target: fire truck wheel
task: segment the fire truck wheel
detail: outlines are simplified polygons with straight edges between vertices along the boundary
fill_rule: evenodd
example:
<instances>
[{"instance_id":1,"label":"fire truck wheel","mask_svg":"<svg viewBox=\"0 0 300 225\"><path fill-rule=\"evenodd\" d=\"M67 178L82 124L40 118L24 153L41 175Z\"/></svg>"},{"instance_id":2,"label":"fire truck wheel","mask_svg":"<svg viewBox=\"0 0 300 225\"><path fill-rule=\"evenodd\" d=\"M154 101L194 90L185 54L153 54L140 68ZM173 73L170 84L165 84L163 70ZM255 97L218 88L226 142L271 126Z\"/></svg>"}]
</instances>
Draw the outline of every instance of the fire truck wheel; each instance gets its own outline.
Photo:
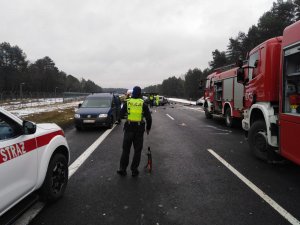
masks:
<instances>
[{"instance_id":1,"label":"fire truck wheel","mask_svg":"<svg viewBox=\"0 0 300 225\"><path fill-rule=\"evenodd\" d=\"M213 117L211 113L208 112L207 108L205 108L205 115L207 119L212 119L212 117Z\"/></svg>"},{"instance_id":2,"label":"fire truck wheel","mask_svg":"<svg viewBox=\"0 0 300 225\"><path fill-rule=\"evenodd\" d=\"M46 175L44 182L40 190L41 199L44 201L53 202L57 200L63 196L68 180L68 165L66 157L62 154L58 153L51 158Z\"/></svg>"},{"instance_id":3,"label":"fire truck wheel","mask_svg":"<svg viewBox=\"0 0 300 225\"><path fill-rule=\"evenodd\" d=\"M249 136L249 144L250 148L256 157L265 161L268 161L270 153L272 152L269 145L268 146L267 135L266 126L265 121L261 120L259 120L254 122L249 131L248 138Z\"/></svg>"},{"instance_id":4,"label":"fire truck wheel","mask_svg":"<svg viewBox=\"0 0 300 225\"><path fill-rule=\"evenodd\" d=\"M232 127L233 125L233 119L231 115L231 111L230 108L227 108L225 112L225 123L227 127Z\"/></svg>"}]
</instances>

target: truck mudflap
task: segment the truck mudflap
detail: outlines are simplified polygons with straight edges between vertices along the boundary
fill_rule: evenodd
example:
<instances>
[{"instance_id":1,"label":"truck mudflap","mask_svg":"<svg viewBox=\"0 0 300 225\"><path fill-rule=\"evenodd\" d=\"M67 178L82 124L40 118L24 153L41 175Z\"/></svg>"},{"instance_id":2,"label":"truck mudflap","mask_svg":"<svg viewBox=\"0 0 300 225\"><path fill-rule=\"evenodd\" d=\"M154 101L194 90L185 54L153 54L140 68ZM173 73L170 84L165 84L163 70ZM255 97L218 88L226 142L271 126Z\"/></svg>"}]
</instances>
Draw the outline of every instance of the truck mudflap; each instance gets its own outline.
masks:
<instances>
[{"instance_id":1,"label":"truck mudflap","mask_svg":"<svg viewBox=\"0 0 300 225\"><path fill-rule=\"evenodd\" d=\"M279 128L277 124L276 123L272 123L271 122L270 127L271 136L277 136L278 138L279 134Z\"/></svg>"}]
</instances>

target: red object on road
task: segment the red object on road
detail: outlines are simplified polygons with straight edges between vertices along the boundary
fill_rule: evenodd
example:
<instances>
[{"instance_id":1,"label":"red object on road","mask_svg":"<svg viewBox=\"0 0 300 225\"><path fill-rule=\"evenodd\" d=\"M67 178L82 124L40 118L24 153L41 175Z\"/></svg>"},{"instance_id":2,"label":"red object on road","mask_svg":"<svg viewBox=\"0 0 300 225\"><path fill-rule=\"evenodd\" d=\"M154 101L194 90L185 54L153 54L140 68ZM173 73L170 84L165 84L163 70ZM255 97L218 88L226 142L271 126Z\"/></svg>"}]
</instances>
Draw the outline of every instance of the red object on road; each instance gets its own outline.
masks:
<instances>
[{"instance_id":1,"label":"red object on road","mask_svg":"<svg viewBox=\"0 0 300 225\"><path fill-rule=\"evenodd\" d=\"M147 172L151 173L152 171L152 154L150 149L150 145L148 148L147 157L147 166L146 164L145 168L147 171Z\"/></svg>"}]
</instances>

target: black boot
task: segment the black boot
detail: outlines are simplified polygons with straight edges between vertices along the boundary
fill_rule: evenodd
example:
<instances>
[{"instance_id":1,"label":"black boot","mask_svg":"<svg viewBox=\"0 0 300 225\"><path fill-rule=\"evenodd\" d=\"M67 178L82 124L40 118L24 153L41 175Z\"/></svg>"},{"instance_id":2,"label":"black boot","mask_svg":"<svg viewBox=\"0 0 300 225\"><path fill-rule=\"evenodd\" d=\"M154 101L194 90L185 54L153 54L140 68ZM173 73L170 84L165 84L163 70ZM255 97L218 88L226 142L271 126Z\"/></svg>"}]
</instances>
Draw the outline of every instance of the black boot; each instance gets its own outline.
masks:
<instances>
[{"instance_id":1,"label":"black boot","mask_svg":"<svg viewBox=\"0 0 300 225\"><path fill-rule=\"evenodd\" d=\"M132 177L135 177L139 175L139 171L137 170L133 170L132 173Z\"/></svg>"},{"instance_id":2,"label":"black boot","mask_svg":"<svg viewBox=\"0 0 300 225\"><path fill-rule=\"evenodd\" d=\"M126 170L122 170L121 169L117 170L117 173L121 176L126 176L127 174Z\"/></svg>"}]
</instances>

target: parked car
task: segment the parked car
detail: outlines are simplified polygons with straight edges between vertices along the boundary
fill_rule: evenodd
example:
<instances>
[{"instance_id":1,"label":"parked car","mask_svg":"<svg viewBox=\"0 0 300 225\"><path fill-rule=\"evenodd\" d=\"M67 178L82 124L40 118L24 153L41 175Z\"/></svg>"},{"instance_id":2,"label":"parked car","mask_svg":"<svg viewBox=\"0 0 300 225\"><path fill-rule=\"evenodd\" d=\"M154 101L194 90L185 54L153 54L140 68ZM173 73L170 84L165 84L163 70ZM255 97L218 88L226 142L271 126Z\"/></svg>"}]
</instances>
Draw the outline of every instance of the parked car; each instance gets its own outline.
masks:
<instances>
[{"instance_id":1,"label":"parked car","mask_svg":"<svg viewBox=\"0 0 300 225\"><path fill-rule=\"evenodd\" d=\"M204 97L199 98L196 102L196 105L203 106L205 101Z\"/></svg>"},{"instance_id":2,"label":"parked car","mask_svg":"<svg viewBox=\"0 0 300 225\"><path fill-rule=\"evenodd\" d=\"M60 127L55 124L46 123L42 124L35 124L28 121L22 120L0 107L0 200L0 216L11 208L27 196L35 191L39 190L38 192L44 200L53 201L57 200L64 195L68 180L69 148L64 133Z\"/></svg>"},{"instance_id":3,"label":"parked car","mask_svg":"<svg viewBox=\"0 0 300 225\"><path fill-rule=\"evenodd\" d=\"M103 126L106 127L111 128L116 121L121 122L120 114L121 108L121 102L119 96L109 93L99 93L95 94L92 94L86 97L86 98L82 104L79 104L79 108L76 111L74 117L75 126L77 130L81 130L86 127L99 127Z\"/></svg>"}]
</instances>

